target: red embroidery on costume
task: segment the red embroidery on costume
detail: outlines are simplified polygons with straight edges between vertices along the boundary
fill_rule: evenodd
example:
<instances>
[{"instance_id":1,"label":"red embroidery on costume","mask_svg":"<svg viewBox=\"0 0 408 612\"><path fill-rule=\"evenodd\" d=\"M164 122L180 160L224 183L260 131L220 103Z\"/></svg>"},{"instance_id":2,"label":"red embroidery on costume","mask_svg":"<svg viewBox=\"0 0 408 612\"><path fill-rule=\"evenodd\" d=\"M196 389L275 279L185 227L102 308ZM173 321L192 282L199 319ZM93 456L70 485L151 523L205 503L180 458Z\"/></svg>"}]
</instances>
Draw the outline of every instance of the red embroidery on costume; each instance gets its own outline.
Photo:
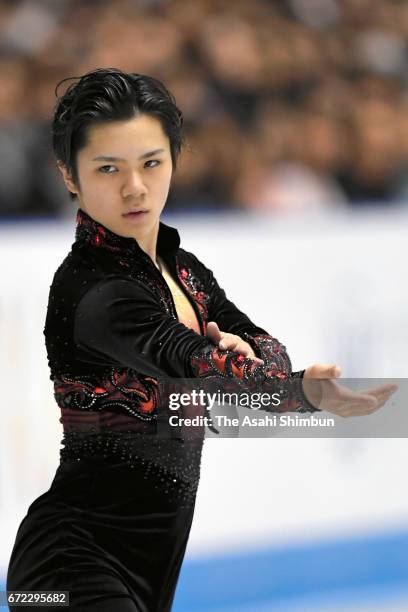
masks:
<instances>
[{"instance_id":1,"label":"red embroidery on costume","mask_svg":"<svg viewBox=\"0 0 408 612\"><path fill-rule=\"evenodd\" d=\"M120 412L130 414L145 420L150 420L156 418L159 402L158 383L156 378L140 374L129 368L112 368L109 376L102 381L103 385L95 384L95 375L70 376L62 375L54 380L54 396L58 405L62 408L73 408L84 410L100 411L116 407Z\"/></svg>"},{"instance_id":2,"label":"red embroidery on costume","mask_svg":"<svg viewBox=\"0 0 408 612\"><path fill-rule=\"evenodd\" d=\"M193 270L177 263L177 273L181 282L193 299L198 307L204 328L204 335L206 332L206 328L208 316L209 295L204 290L204 288L199 278L194 274Z\"/></svg>"}]
</instances>

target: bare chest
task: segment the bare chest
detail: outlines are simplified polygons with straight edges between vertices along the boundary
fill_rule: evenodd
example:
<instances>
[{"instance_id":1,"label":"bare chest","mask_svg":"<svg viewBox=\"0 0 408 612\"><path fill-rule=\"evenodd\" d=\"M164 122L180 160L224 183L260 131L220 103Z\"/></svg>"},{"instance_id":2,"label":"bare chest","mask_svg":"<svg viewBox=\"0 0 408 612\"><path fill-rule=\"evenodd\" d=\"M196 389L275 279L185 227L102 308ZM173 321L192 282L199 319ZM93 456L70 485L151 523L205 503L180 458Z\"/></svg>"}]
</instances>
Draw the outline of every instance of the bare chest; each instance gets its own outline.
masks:
<instances>
[{"instance_id":1,"label":"bare chest","mask_svg":"<svg viewBox=\"0 0 408 612\"><path fill-rule=\"evenodd\" d=\"M165 280L168 285L172 295L176 309L179 321L199 334L201 334L200 326L195 312L188 298L173 278L164 264L163 260L161 260L162 264L162 274Z\"/></svg>"}]
</instances>

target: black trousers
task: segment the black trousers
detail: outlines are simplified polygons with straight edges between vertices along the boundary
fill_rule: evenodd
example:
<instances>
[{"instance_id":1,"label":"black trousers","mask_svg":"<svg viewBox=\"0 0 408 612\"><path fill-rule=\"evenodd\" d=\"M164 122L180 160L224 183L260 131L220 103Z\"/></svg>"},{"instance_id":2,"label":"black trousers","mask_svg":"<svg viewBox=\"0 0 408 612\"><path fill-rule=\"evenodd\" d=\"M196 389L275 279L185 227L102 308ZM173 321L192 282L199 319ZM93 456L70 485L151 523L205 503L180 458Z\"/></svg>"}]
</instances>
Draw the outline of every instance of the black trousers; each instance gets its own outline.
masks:
<instances>
[{"instance_id":1,"label":"black trousers","mask_svg":"<svg viewBox=\"0 0 408 612\"><path fill-rule=\"evenodd\" d=\"M49 489L31 504L18 529L7 572L6 590L69 590L70 607L35 607L36 610L68 610L100 612L167 612L171 609L194 514L195 500L187 504L166 493L165 485L157 487L158 472L151 470L146 480L143 466L131 466L104 458L75 461L60 464ZM10 606L10 610L32 610L33 607Z\"/></svg>"}]
</instances>

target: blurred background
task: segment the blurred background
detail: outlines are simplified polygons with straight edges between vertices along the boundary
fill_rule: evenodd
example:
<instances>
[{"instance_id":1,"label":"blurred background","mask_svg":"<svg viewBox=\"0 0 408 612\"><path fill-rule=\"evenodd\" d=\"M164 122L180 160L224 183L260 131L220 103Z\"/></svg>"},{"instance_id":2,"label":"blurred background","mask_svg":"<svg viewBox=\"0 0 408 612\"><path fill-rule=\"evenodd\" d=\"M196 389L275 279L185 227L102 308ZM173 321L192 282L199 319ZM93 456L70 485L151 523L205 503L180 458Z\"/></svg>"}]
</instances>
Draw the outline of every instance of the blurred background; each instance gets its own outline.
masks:
<instances>
[{"instance_id":1,"label":"blurred background","mask_svg":"<svg viewBox=\"0 0 408 612\"><path fill-rule=\"evenodd\" d=\"M0 148L2 159L0 182L0 207L2 215L26 216L70 214L72 208L58 177L50 148L49 123L55 101L54 87L61 78L79 75L101 65L150 74L163 80L175 96L185 116L189 147L183 155L167 209L258 209L282 212L340 207L384 206L407 199L408 103L407 78L408 3L404 0L196 0L189 2L181 0L79 0L1 1L0 6L1 49L0 54Z\"/></svg>"},{"instance_id":2,"label":"blurred background","mask_svg":"<svg viewBox=\"0 0 408 612\"><path fill-rule=\"evenodd\" d=\"M62 430L53 397L42 332L52 276L73 242L76 204L69 199L52 154L50 127L58 81L100 67L114 67L159 77L175 96L185 118L187 145L181 155L163 220L179 229L183 247L194 252L213 272L229 296L254 322L285 342L295 371L316 362L340 364L346 378L407 377L408 293L405 283L408 207L408 2L397 0L0 0L0 253L2 288L0 295L1 383L3 398L3 426L0 431L0 577L3 581L16 530L32 500L48 488L56 468ZM196 515L174 606L175 612L345 611L408 610L408 498L404 484L408 455L406 439L278 439L207 440Z\"/></svg>"}]
</instances>

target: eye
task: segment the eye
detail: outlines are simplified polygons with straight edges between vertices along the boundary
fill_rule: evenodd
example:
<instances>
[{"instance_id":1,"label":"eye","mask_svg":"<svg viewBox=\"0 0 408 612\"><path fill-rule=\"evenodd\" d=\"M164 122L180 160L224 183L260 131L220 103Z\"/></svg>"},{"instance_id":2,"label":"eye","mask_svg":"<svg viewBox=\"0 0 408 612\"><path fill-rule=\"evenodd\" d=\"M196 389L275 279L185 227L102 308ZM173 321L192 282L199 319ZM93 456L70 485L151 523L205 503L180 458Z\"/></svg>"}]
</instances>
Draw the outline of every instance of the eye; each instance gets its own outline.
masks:
<instances>
[{"instance_id":1,"label":"eye","mask_svg":"<svg viewBox=\"0 0 408 612\"><path fill-rule=\"evenodd\" d=\"M156 162L158 166L159 165L161 164L161 161L159 160L148 160L150 161L146 162L146 164L152 162ZM150 168L157 167L155 166L147 166Z\"/></svg>"},{"instance_id":2,"label":"eye","mask_svg":"<svg viewBox=\"0 0 408 612\"><path fill-rule=\"evenodd\" d=\"M103 166L98 168L99 171L103 173L112 173L108 170L105 169L114 168L116 167L112 165L105 165Z\"/></svg>"}]
</instances>

